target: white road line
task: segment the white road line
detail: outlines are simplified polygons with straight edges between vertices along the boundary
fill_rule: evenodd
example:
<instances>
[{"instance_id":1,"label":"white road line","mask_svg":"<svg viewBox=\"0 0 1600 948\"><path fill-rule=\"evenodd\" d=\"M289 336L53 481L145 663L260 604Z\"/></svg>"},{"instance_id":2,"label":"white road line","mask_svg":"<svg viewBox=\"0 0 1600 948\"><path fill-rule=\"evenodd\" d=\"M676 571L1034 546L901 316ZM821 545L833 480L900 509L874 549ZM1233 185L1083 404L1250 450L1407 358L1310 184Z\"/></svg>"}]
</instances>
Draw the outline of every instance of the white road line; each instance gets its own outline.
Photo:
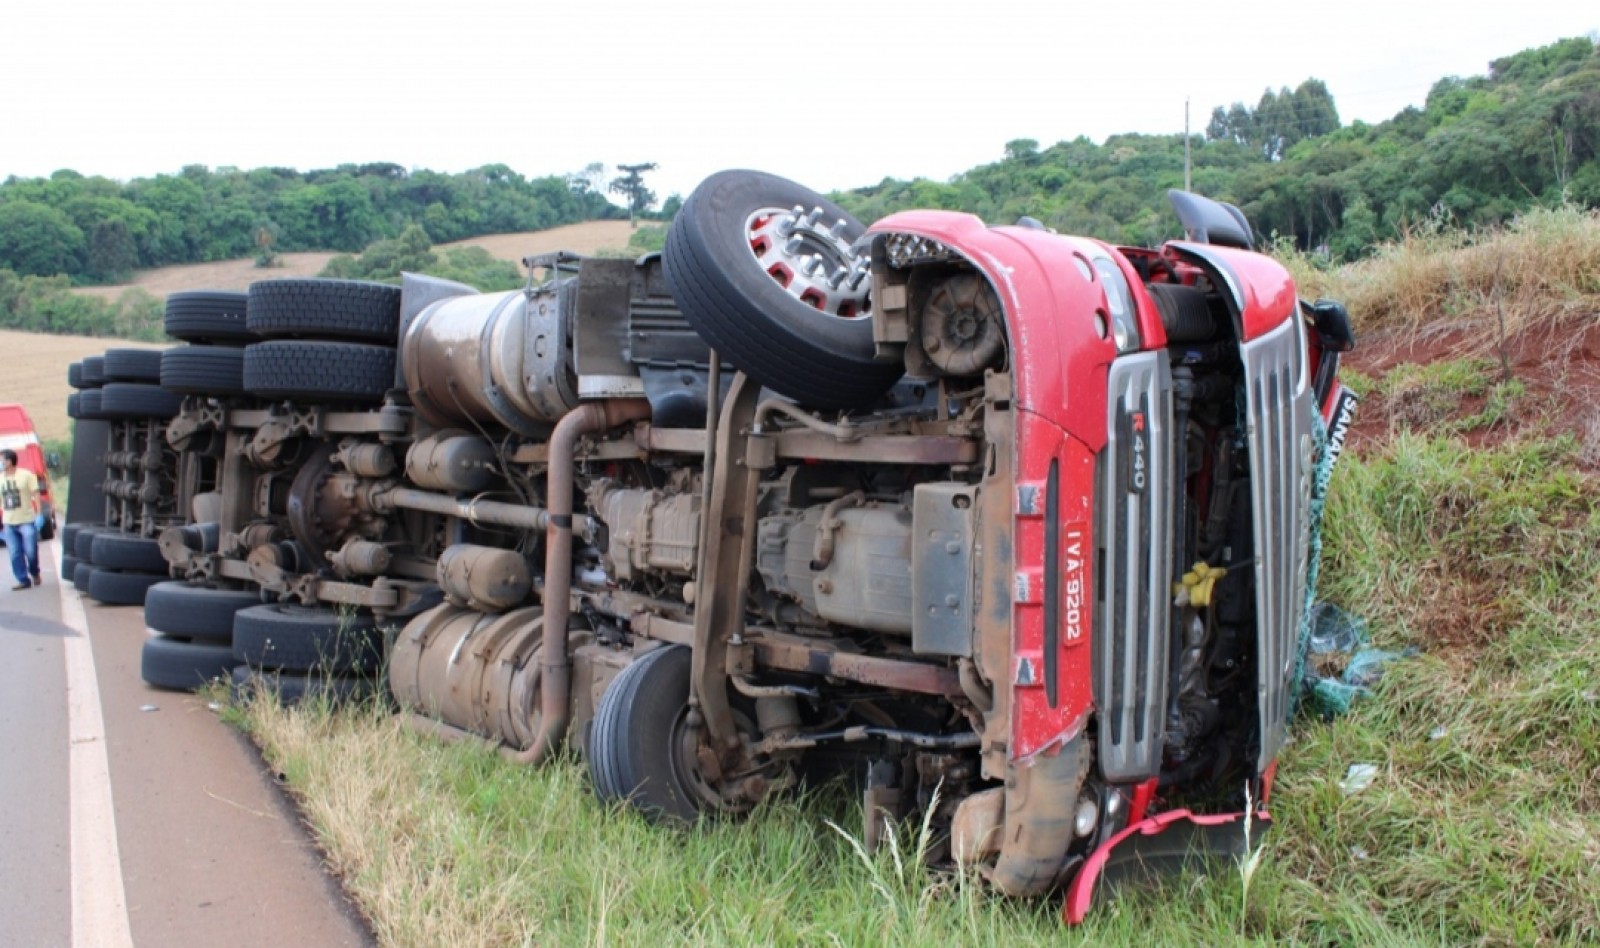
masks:
<instances>
[{"instance_id":1,"label":"white road line","mask_svg":"<svg viewBox=\"0 0 1600 948\"><path fill-rule=\"evenodd\" d=\"M72 945L76 948L132 948L132 941L116 830L103 716L85 612L70 580L61 578L59 543L55 560L63 623L76 634L64 639L68 705L71 860Z\"/></svg>"}]
</instances>

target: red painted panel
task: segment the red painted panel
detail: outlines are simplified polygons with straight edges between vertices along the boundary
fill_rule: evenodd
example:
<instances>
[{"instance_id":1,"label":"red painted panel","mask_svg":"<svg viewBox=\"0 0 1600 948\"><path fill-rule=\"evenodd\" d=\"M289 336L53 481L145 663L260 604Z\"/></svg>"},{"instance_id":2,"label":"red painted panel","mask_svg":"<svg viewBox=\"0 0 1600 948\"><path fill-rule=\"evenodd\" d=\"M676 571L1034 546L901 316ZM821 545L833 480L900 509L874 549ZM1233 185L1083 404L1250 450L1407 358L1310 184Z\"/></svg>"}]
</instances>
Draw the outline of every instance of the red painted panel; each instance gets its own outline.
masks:
<instances>
[{"instance_id":1,"label":"red painted panel","mask_svg":"<svg viewBox=\"0 0 1600 948\"><path fill-rule=\"evenodd\" d=\"M1093 523L1094 453L1050 421L1030 412L1017 413L1018 465L1016 469L1017 501L1014 509L1016 577L1013 584L1011 681L1013 698L1009 753L1012 759L1025 759L1076 735L1083 727L1092 704L1091 634L1093 615ZM1061 608L1056 647L1058 673L1056 701L1052 708L1045 686L1044 570L1046 533L1044 517L1046 484L1052 459L1058 464L1059 572L1057 579Z\"/></svg>"},{"instance_id":2,"label":"red painted panel","mask_svg":"<svg viewBox=\"0 0 1600 948\"><path fill-rule=\"evenodd\" d=\"M1175 241L1162 248L1169 257L1198 265L1209 272L1214 272L1223 286L1237 290L1240 304L1243 341L1253 340L1269 332L1298 312L1298 299L1292 278L1281 264L1269 257L1240 249Z\"/></svg>"},{"instance_id":3,"label":"red painted panel","mask_svg":"<svg viewBox=\"0 0 1600 948\"><path fill-rule=\"evenodd\" d=\"M940 242L985 274L1003 305L1011 344L1016 436L1014 467L1016 482L1011 681L1013 692L1010 757L1022 760L1075 736L1084 727L1091 704L1091 654L1094 457L1106 444L1107 371L1117 352L1109 331L1110 310L1103 281L1091 261L1107 255L1126 277L1145 345L1165 344L1158 316L1133 267L1120 252L1104 243L1022 227L989 228L973 215L940 211L910 211L883 218L871 232L910 233ZM1057 699L1053 708L1044 687L1044 492L1052 459L1058 463L1060 596L1062 606L1057 648ZM1075 583L1085 592L1080 601L1075 599Z\"/></svg>"}]
</instances>

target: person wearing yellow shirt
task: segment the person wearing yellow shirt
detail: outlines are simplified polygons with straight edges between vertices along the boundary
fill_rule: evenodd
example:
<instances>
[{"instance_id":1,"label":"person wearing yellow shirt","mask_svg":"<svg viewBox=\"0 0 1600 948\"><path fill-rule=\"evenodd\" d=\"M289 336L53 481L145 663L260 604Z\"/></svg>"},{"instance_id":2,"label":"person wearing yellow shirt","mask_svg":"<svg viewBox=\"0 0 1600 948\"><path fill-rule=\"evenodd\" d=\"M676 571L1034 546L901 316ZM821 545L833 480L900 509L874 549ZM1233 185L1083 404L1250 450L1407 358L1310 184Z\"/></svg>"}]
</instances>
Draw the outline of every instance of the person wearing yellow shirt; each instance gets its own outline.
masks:
<instances>
[{"instance_id":1,"label":"person wearing yellow shirt","mask_svg":"<svg viewBox=\"0 0 1600 948\"><path fill-rule=\"evenodd\" d=\"M38 554L37 519L41 512L38 481L33 471L19 467L17 453L10 449L0 449L0 517L16 583L13 590L25 590L42 582Z\"/></svg>"}]
</instances>

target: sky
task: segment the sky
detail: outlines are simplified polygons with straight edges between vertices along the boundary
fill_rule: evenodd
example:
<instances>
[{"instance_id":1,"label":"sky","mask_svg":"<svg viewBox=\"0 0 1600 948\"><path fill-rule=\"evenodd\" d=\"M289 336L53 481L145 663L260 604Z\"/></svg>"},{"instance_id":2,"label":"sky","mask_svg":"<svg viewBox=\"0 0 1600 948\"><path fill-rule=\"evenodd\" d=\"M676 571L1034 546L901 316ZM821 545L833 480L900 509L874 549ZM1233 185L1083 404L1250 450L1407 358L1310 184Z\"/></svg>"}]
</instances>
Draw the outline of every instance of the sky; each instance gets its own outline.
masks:
<instances>
[{"instance_id":1,"label":"sky","mask_svg":"<svg viewBox=\"0 0 1600 948\"><path fill-rule=\"evenodd\" d=\"M1180 133L1187 100L1192 130L1201 134L1214 106L1257 102L1263 92L1315 77L1327 82L1343 121L1377 122L1423 100L1437 78L1484 74L1491 59L1600 29L1600 3L1548 0L1471 4L1408 0L1170 2L800 0L796 2L465 0L423 3L412 0L7 0L0 8L0 176L43 177L60 168L122 180L176 172L185 165L312 168L380 161L450 173L500 162L529 177L577 172L591 163L658 163L645 180L659 195L686 194L707 174L735 166L770 171L824 192L876 183L885 177L942 179L1002 157L1006 141L1028 137L1046 145L1083 136L1097 142L1120 132Z\"/></svg>"}]
</instances>

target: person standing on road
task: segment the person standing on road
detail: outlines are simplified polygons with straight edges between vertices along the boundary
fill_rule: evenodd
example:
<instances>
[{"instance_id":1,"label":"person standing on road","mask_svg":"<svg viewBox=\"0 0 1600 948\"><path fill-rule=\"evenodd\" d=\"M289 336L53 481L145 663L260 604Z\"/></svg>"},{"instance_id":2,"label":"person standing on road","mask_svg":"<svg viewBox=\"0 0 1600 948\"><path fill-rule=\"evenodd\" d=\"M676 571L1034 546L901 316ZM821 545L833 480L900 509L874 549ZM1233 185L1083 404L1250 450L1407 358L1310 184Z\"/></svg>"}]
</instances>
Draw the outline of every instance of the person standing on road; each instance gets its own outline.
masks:
<instances>
[{"instance_id":1,"label":"person standing on road","mask_svg":"<svg viewBox=\"0 0 1600 948\"><path fill-rule=\"evenodd\" d=\"M38 554L36 519L41 513L37 478L32 471L19 467L17 453L10 449L0 449L0 517L3 521L3 533L16 583L14 590L27 589L42 582Z\"/></svg>"}]
</instances>

